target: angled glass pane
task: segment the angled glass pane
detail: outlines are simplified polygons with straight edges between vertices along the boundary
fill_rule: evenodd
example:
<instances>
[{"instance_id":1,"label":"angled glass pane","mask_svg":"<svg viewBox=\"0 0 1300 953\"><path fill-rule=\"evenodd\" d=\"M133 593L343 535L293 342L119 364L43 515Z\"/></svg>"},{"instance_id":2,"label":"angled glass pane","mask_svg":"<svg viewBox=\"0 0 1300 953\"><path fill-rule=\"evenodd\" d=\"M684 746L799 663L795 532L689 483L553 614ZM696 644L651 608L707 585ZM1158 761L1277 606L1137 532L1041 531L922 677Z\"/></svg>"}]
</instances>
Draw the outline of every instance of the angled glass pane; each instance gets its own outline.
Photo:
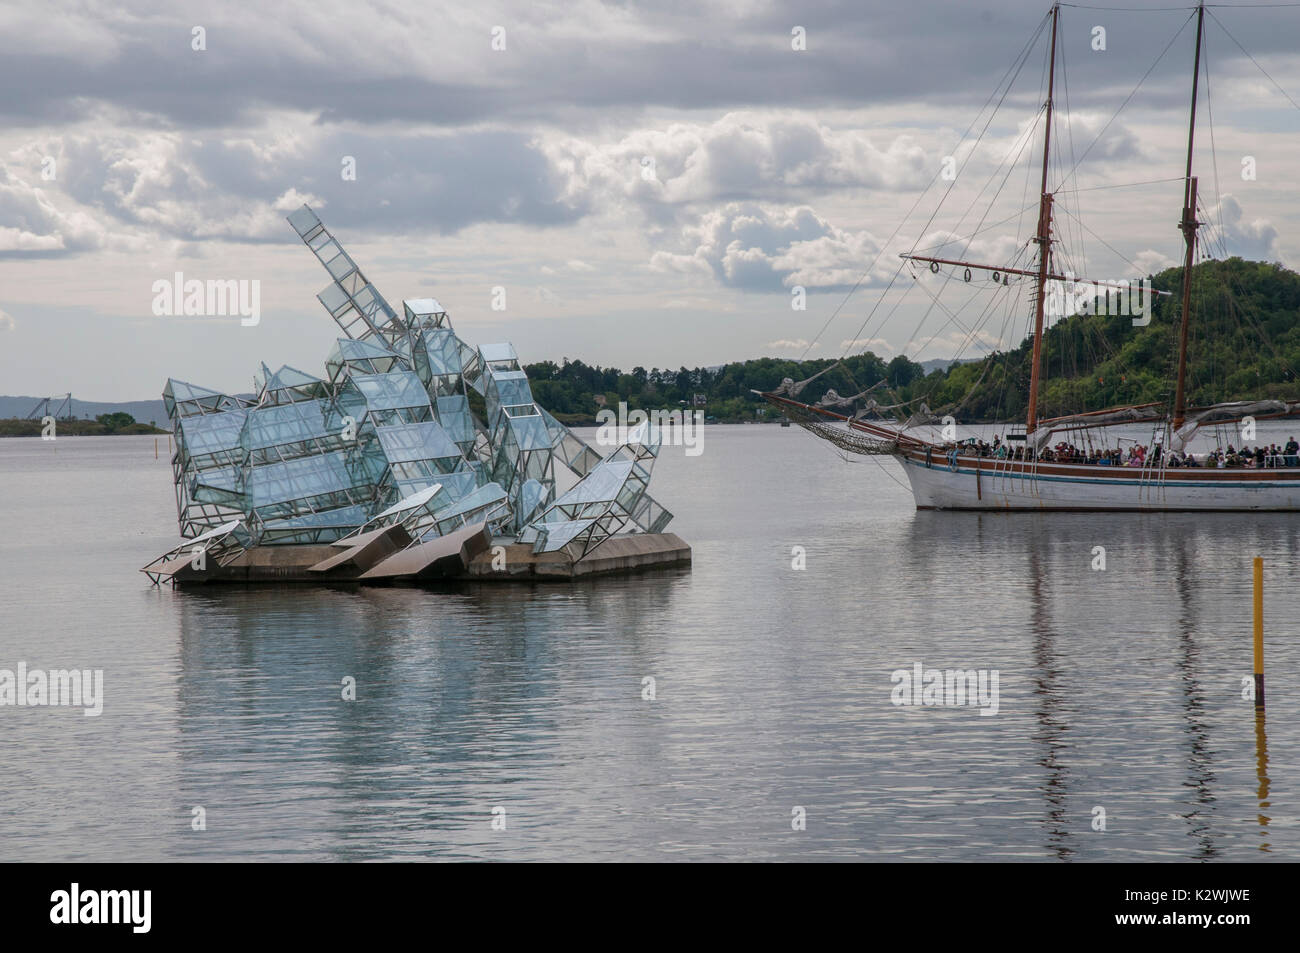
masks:
<instances>
[{"instance_id":1,"label":"angled glass pane","mask_svg":"<svg viewBox=\"0 0 1300 953\"><path fill-rule=\"evenodd\" d=\"M450 438L441 425L436 422L431 421L422 423L376 427L376 433L385 457L391 464L419 460L439 460L448 459L458 462L462 459L460 450Z\"/></svg>"}]
</instances>

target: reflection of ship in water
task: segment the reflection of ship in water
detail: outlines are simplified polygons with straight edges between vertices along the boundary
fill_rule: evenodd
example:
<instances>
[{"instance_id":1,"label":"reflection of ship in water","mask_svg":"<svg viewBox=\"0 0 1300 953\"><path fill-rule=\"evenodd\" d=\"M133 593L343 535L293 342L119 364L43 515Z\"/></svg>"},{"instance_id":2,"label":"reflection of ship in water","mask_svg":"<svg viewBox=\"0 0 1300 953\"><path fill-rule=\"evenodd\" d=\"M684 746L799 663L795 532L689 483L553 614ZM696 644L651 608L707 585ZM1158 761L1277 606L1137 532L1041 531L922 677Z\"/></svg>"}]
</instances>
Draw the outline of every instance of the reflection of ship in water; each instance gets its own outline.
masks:
<instances>
[{"instance_id":1,"label":"reflection of ship in water","mask_svg":"<svg viewBox=\"0 0 1300 953\"><path fill-rule=\"evenodd\" d=\"M1249 625L1239 617L1240 589L1254 552L1281 552L1296 547L1300 526L1268 514L966 514L917 511L905 538L903 574L915 580L938 580L940 589L975 578L1005 606L999 619L1014 631L1023 625L1028 669L1021 680L1004 671L1003 692L1018 684L1027 688L1021 708L1035 720L1026 737L1042 770L1043 847L1058 860L1085 855L1097 843L1087 839L1093 806L1109 807L1113 846L1117 807L1122 806L1124 830L1132 832L1137 812L1153 827L1179 819L1192 843L1179 854L1192 861L1221 859L1233 834L1222 801L1239 790L1239 779L1223 776L1228 745L1208 706L1222 688L1224 651L1247 658ZM1267 852L1270 802L1266 736L1261 716L1254 736L1260 849ZM1151 751L1145 781L1118 790L1110 778L1106 757L1119 757L1140 767L1143 749ZM1113 724L1119 706L1133 713L1131 736L1101 737L1091 727L1097 707L1104 705ZM1018 704L1004 697L1002 709L1013 727ZM959 622L951 627L955 646L969 637ZM1131 595L1139 580L1150 580L1138 602ZM1099 546L1104 546L1105 570L1095 569Z\"/></svg>"},{"instance_id":2,"label":"reflection of ship in water","mask_svg":"<svg viewBox=\"0 0 1300 953\"><path fill-rule=\"evenodd\" d=\"M221 814L238 817L246 842L282 856L286 843L313 857L347 860L399 855L426 856L456 846L463 856L467 828L477 831L493 796L536 772L529 763L565 759L562 736L580 725L591 698L579 697L581 683L627 681L629 672L649 672L653 629L672 603L673 578L645 577L563 589L460 588L444 592L412 588L367 588L345 591L273 588L177 590L181 644L178 688L180 789L184 805L205 805L211 830ZM598 634L607 668L588 671L575 683L572 670L573 641L555 638L557 630ZM343 700L348 678L355 679L355 701Z\"/></svg>"},{"instance_id":3,"label":"reflection of ship in water","mask_svg":"<svg viewBox=\"0 0 1300 953\"><path fill-rule=\"evenodd\" d=\"M1198 860L1214 860L1219 854L1211 825L1215 798L1211 789L1216 778L1212 766L1212 749L1204 712L1205 698L1200 679L1199 614L1198 599L1200 592L1194 581L1193 562L1186 537L1173 542L1178 613L1176 619L1177 653L1173 660L1180 679L1187 749L1185 786L1194 793L1195 803L1185 816L1189 824L1189 833L1199 844L1194 857Z\"/></svg>"},{"instance_id":4,"label":"reflection of ship in water","mask_svg":"<svg viewBox=\"0 0 1300 953\"><path fill-rule=\"evenodd\" d=\"M1043 824L1047 839L1045 848L1061 860L1068 860L1075 851L1071 845L1077 830L1079 805L1070 804L1069 787L1070 774L1065 755L1069 748L1068 733L1070 727L1062 697L1062 673L1058 665L1057 644L1060 635L1054 630L1041 562L1041 537L1035 537L1030 544L1028 584L1031 606L1034 712L1037 725L1032 741L1042 749L1038 761L1045 774L1041 787L1046 813Z\"/></svg>"}]
</instances>

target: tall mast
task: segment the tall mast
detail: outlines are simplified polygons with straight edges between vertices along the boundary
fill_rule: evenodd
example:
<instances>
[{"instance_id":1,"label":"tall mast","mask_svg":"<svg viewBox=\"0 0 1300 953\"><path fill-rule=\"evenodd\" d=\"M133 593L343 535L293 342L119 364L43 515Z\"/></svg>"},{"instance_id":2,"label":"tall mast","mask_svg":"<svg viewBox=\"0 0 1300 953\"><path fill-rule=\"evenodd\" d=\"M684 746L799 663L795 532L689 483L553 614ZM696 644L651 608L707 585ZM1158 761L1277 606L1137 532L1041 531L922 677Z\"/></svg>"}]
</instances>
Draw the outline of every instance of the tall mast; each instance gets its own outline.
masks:
<instances>
[{"instance_id":1,"label":"tall mast","mask_svg":"<svg viewBox=\"0 0 1300 953\"><path fill-rule=\"evenodd\" d=\"M1052 6L1052 24L1048 90L1046 106L1044 141L1040 195L1040 213L1035 241L1040 245L1035 306L1035 321L1029 399L1027 412L1026 433L1031 435L1037 427L1038 400L1046 286L1049 270L1051 235L1052 196L1047 190L1053 108L1057 29L1059 18L1059 3Z\"/></svg>"},{"instance_id":2,"label":"tall mast","mask_svg":"<svg viewBox=\"0 0 1300 953\"><path fill-rule=\"evenodd\" d=\"M1184 207L1180 225L1186 244L1182 288L1182 300L1177 377L1172 428L1175 432L1182 427L1185 421L1186 399L1186 376L1192 267L1194 262L1195 238L1199 224L1195 218L1197 194L1197 181L1192 175L1193 152L1203 28L1204 6L1202 1L1197 8L1197 31L1186 165Z\"/></svg>"}]
</instances>

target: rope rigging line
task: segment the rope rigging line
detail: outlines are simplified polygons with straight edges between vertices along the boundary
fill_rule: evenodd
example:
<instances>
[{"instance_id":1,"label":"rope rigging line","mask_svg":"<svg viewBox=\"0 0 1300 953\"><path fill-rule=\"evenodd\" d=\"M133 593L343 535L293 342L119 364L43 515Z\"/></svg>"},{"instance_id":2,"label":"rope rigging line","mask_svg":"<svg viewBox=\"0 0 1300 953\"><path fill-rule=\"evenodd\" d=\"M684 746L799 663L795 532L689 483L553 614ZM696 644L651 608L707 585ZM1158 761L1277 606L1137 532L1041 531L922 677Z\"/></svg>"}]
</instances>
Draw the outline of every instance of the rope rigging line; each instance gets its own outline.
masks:
<instances>
[{"instance_id":1,"label":"rope rigging line","mask_svg":"<svg viewBox=\"0 0 1300 953\"><path fill-rule=\"evenodd\" d=\"M1068 121L1073 114L1070 104L1069 87L1069 70L1066 60L1067 44L1062 46L1060 53L1061 59L1061 74L1065 105L1064 113L1066 118L1065 127L1071 161L1076 158L1076 153L1073 132L1073 123ZM1078 274L1087 274L1087 252L1082 229L1078 229L1077 234L1079 251L1081 262ZM1072 199L1077 205L1078 195L1077 179L1075 188L1071 189ZM1062 191L1066 190L1063 182ZM1058 159L1058 170L1060 164Z\"/></svg>"},{"instance_id":2,"label":"rope rigging line","mask_svg":"<svg viewBox=\"0 0 1300 953\"><path fill-rule=\"evenodd\" d=\"M956 314L942 304L934 293L922 285L922 290L931 296L935 305L949 315L949 321L933 334L924 347L928 347L949 323L956 323L959 328L966 333L966 338L958 349L953 361L959 361L972 341L976 340L979 332L987 321L988 314L999 301L996 297L991 298L979 316L971 329L967 329L957 318ZM961 409L972 398L991 369L994 362L986 361L985 367L980 376L959 402L940 409L949 410ZM1003 334L1010 316L1009 308L1003 323ZM932 390L923 397L928 398L934 394ZM1013 298L1009 293L1004 300L1009 301ZM1006 290L1008 286L999 286L999 290ZM1003 340L1000 334L999 341Z\"/></svg>"},{"instance_id":3,"label":"rope rigging line","mask_svg":"<svg viewBox=\"0 0 1300 953\"><path fill-rule=\"evenodd\" d=\"M1193 16L1189 16L1171 38L1165 46L1121 104L1103 126L1088 147L1075 163L1060 185L1063 186L1065 181L1074 176L1079 167L1140 89L1147 79L1191 22Z\"/></svg>"},{"instance_id":4,"label":"rope rigging line","mask_svg":"<svg viewBox=\"0 0 1300 953\"><path fill-rule=\"evenodd\" d=\"M1180 182L1184 180L1184 176L1173 176L1164 178L1127 183L1123 183L1108 185L1101 185L1089 187L1082 187L1071 189L1071 192L1078 193L1112 189L1136 187L1157 184L1161 184L1178 181Z\"/></svg>"},{"instance_id":5,"label":"rope rigging line","mask_svg":"<svg viewBox=\"0 0 1300 953\"><path fill-rule=\"evenodd\" d=\"M961 253L963 257L968 253L973 240L974 234L979 234L984 230L983 225L991 209L1005 188L1023 151L1035 138L1034 134L1037 127L1037 123L1030 123L1019 140L1019 144L1009 151L994 169L991 174L960 218L958 224L963 221L979 201L989 186L996 178L1003 165L1006 164L1006 171L1003 175L993 196L980 220L975 233L963 244ZM956 361L975 338L986 320L992 305L996 303L996 296L992 298L977 320L974 330L968 330L962 324L955 313L942 304L937 295L928 288L923 286L923 290L932 298L931 304L919 322L914 327L912 333L900 353L905 353L911 346L920 330L933 312L936 306L949 316L949 320L932 335L926 344L927 348L948 325L955 323L962 331L966 332L966 337L959 349ZM1040 94L1046 83L1046 76L1049 50L1044 53L1043 76L1040 80ZM955 272L948 272L945 276L944 284L939 288L939 294L943 292L954 278ZM956 406L963 406L971 397L976 387L972 389ZM990 369L987 363L977 385L984 379ZM938 206L927 224L927 228L939 211ZM1021 251L1016 254L1016 261L1020 258L1024 250L1023 246ZM1046 110L1046 102L1039 110L1040 114ZM966 307L969 301L959 308L958 312ZM1018 214L1023 219L1024 207Z\"/></svg>"},{"instance_id":6,"label":"rope rigging line","mask_svg":"<svg viewBox=\"0 0 1300 953\"><path fill-rule=\"evenodd\" d=\"M972 337L982 328L986 314L996 304L995 300L988 303L983 311L977 318L974 327L969 329L957 319L957 315L970 303L971 298L955 312L944 306L935 293L918 281L924 292L932 298L934 305L949 315L949 321L935 331L922 347L918 349L918 353L926 349L949 324L956 323L959 329L967 334L968 339ZM1014 268L1027 249L1023 247L1011 263ZM992 290L996 293L1000 291L1010 289L1010 285L997 284ZM953 359L961 358L961 351ZM962 349L964 351L965 344Z\"/></svg>"},{"instance_id":7,"label":"rope rigging line","mask_svg":"<svg viewBox=\"0 0 1300 953\"><path fill-rule=\"evenodd\" d=\"M980 110L960 138L954 151L960 148L975 127L984 111L996 95L1003 82L1007 82L1007 76L1011 77L1010 81L986 123L975 142L976 147L983 136L997 111L1001 105L1019 73L1025 59L1050 18L1050 14L1046 14L1042 18L1030 38L1022 49L1017 62L1013 62L985 101ZM884 252L897 236L933 186L939 180L943 170L942 166L936 172L889 238L882 245L876 256L828 318L818 335L813 339L814 343L825 334L830 325L870 273ZM813 345L811 344L805 350L796 363L803 363ZM956 183L955 176L938 207L942 206L943 202ZM877 307L880 299L877 299Z\"/></svg>"},{"instance_id":8,"label":"rope rigging line","mask_svg":"<svg viewBox=\"0 0 1300 953\"><path fill-rule=\"evenodd\" d=\"M1132 7L1098 6L1074 3L1060 3L1059 6L1080 9L1126 12L1161 12L1184 11L1190 9L1194 11L1195 7L1182 6L1170 7Z\"/></svg>"},{"instance_id":9,"label":"rope rigging line","mask_svg":"<svg viewBox=\"0 0 1300 953\"><path fill-rule=\"evenodd\" d=\"M956 315L941 302L936 294L917 281L931 298L931 304L915 327L904 349L904 353L910 346L936 306L949 315L949 320L933 333L918 353L928 347L949 324L956 323L960 329L966 332L967 336L959 347L953 361L959 361L986 321L986 314L996 302L996 297L986 305L985 312L979 317L973 330L968 330L956 319ZM1019 247L1009 266L1014 268L1018 265L1031 244L1019 241L1023 231L1023 217L1025 212L1038 205L1038 201L1031 203L1026 202L1033 171L1032 163L1026 163L1026 175L1021 209L1018 213L1017 240ZM994 202L1007 184L1021 153L1035 139L1036 123L1031 123L1027 127L1021 143L1016 150L1013 158L994 197ZM1007 327L1014 313L1015 295L1007 294L1003 299L1005 306L1003 321L997 340L1001 342L1006 339ZM981 384L996 362L986 362L985 367L980 377L961 400L945 409L953 408L958 409L971 400ZM1003 379L1002 395L999 399L999 406L1005 405L1008 376L1004 372ZM1044 90L1046 83L1046 74L1047 60L1045 54L1043 76L1040 82L1040 94ZM940 294L955 277L955 272L948 272L943 286L939 290ZM970 248L969 238L963 247L964 251ZM928 400L934 393L933 389L924 396ZM986 229L980 228L973 234L978 234ZM980 194L988 187L986 182ZM1045 108L1045 104L1040 109L1040 115ZM1015 283L1021 283L1019 277Z\"/></svg>"},{"instance_id":10,"label":"rope rigging line","mask_svg":"<svg viewBox=\"0 0 1300 953\"><path fill-rule=\"evenodd\" d=\"M968 215L1005 163L1006 171L1003 175L1000 183L984 213L977 224L976 230L972 235L962 246L960 255L964 257L969 251L974 235L983 231L983 225L994 204L1005 188L1011 175L1014 171L1020 155L1033 139L1032 133L1034 128L1034 124L1030 124L1020 139L1020 145L1013 153L1009 152L993 171L989 178L981 188L975 199L971 203L963 214L958 224ZM932 297L932 303L913 328L912 334L899 353L904 354L914 341L917 334L933 312L935 306L939 304L938 297L927 288L923 289ZM954 272L946 272L943 285L939 288L939 293L943 292L954 277ZM884 326L882 322L877 331ZM865 329L865 320L862 325ZM1040 108L1040 113L1044 110ZM922 283L917 280L917 284ZM861 333L862 327L858 332ZM934 216L932 214L931 222ZM937 215L937 207L935 213Z\"/></svg>"},{"instance_id":11,"label":"rope rigging line","mask_svg":"<svg viewBox=\"0 0 1300 953\"><path fill-rule=\"evenodd\" d=\"M1213 115L1208 50L1208 43L1203 43L1202 57L1205 64L1204 74L1206 94L1206 106L1210 137L1210 145L1215 191L1215 198L1219 213L1219 220L1218 224L1221 235L1223 231L1222 208L1222 196L1217 159L1217 148ZM1213 222L1207 207L1207 220Z\"/></svg>"},{"instance_id":12,"label":"rope rigging line","mask_svg":"<svg viewBox=\"0 0 1300 953\"><path fill-rule=\"evenodd\" d=\"M1050 20L1049 13L1044 15L1016 59L1003 75L975 117L960 138L954 152L960 150L981 117L1001 88L1001 94L971 147L970 155L974 154L997 113L1001 108L1027 60L1030 52ZM828 318L814 342L823 336L830 325L873 269L887 247L891 244L942 174L942 166L935 174L873 260L871 264ZM913 253L917 243L925 235L959 179L960 173L953 178L912 246ZM861 339L862 332L877 310L901 269L879 297L853 336L847 340ZM801 356L798 363L802 363L813 345L811 343ZM848 354L846 349L840 360Z\"/></svg>"},{"instance_id":13,"label":"rope rigging line","mask_svg":"<svg viewBox=\"0 0 1300 953\"><path fill-rule=\"evenodd\" d=\"M1062 208L1066 215L1078 222L1080 226L1096 239L1104 245L1113 253L1133 267L1140 274L1143 269L1140 265L1115 248L1067 209Z\"/></svg>"},{"instance_id":14,"label":"rope rigging line","mask_svg":"<svg viewBox=\"0 0 1300 953\"><path fill-rule=\"evenodd\" d=\"M1242 52L1279 91L1290 102L1292 106L1300 110L1300 105L1290 95L1263 67L1242 45L1214 13L1210 12L1211 16L1224 32Z\"/></svg>"},{"instance_id":15,"label":"rope rigging line","mask_svg":"<svg viewBox=\"0 0 1300 953\"><path fill-rule=\"evenodd\" d=\"M978 235L1006 224L1013 219L1022 218L1025 212L1037 207L1039 203L1035 201L1026 205L1000 221L989 224L967 236L958 236L933 245L915 249L918 251L925 252L938 250L950 244L964 241L968 242Z\"/></svg>"}]
</instances>

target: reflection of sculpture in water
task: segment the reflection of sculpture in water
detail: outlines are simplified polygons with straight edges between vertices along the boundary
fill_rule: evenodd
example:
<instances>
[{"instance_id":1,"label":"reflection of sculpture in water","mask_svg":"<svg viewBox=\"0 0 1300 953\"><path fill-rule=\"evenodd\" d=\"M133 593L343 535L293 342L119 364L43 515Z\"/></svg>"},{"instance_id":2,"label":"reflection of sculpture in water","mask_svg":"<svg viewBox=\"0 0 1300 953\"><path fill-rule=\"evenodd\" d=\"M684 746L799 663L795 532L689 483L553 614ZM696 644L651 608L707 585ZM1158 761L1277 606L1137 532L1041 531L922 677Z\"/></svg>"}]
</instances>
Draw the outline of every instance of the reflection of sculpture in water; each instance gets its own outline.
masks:
<instances>
[{"instance_id":1,"label":"reflection of sculpture in water","mask_svg":"<svg viewBox=\"0 0 1300 953\"><path fill-rule=\"evenodd\" d=\"M532 762L554 757L558 737L575 730L585 735L590 708L574 702L573 653L584 652L580 685L616 684L628 674L653 671L662 636L662 620L674 601L672 577L645 577L566 587L562 599L549 587L462 586L445 590L405 587L329 589L290 587L179 589L171 601L178 614L180 663L176 685L178 802L207 806L210 829L236 815L250 851L261 841L337 852L340 860L392 855L393 845L409 841L432 854L453 849L444 832L464 830L466 802L488 783L529 777ZM355 679L354 701L345 700L345 678ZM575 648L575 641L600 646L596 653Z\"/></svg>"}]
</instances>

